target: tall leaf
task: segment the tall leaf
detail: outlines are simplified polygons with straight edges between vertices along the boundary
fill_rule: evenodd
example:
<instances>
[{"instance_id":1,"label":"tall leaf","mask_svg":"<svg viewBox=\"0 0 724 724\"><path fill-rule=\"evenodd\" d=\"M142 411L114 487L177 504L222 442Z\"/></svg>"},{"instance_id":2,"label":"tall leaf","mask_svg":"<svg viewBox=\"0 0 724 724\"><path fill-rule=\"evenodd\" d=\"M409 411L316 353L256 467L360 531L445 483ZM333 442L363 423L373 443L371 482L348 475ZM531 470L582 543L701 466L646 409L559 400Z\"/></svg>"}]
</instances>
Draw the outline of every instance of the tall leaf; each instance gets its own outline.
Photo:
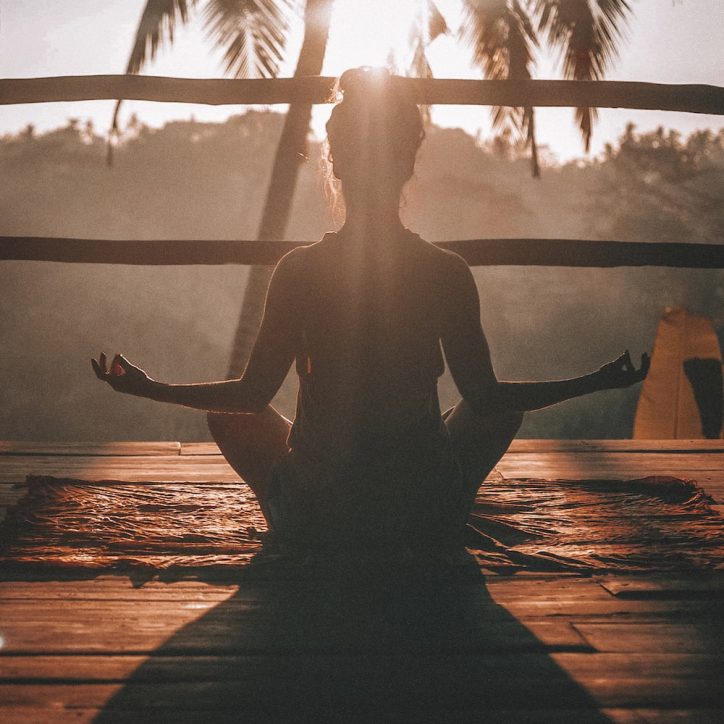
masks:
<instances>
[{"instance_id":1,"label":"tall leaf","mask_svg":"<svg viewBox=\"0 0 724 724\"><path fill-rule=\"evenodd\" d=\"M461 39L472 48L473 60L483 71L485 77L494 80L525 80L531 78L531 71L534 61L533 53L538 44L537 35L526 9L519 0L464 0L464 22L460 30ZM533 176L539 176L539 170L534 132L534 109L529 107L524 108L494 107L493 112L493 127L499 129L512 126L517 132L525 134L526 140L533 150Z\"/></svg>"},{"instance_id":2,"label":"tall leaf","mask_svg":"<svg viewBox=\"0 0 724 724\"><path fill-rule=\"evenodd\" d=\"M289 26L288 16L293 4L290 0L208 0L204 14L205 23L209 37L217 45L225 49L224 56L227 72L237 77L276 77L284 55Z\"/></svg>"},{"instance_id":3,"label":"tall leaf","mask_svg":"<svg viewBox=\"0 0 724 724\"><path fill-rule=\"evenodd\" d=\"M447 22L437 6L432 0L419 0L416 14L411 25L408 39L412 52L411 62L408 69L408 74L418 78L433 78L433 73L427 55L428 48L435 39L448 32ZM421 110L426 124L430 119L428 106L422 106Z\"/></svg>"},{"instance_id":4,"label":"tall leaf","mask_svg":"<svg viewBox=\"0 0 724 724\"><path fill-rule=\"evenodd\" d=\"M154 59L159 48L166 39L172 43L177 22L187 23L190 12L197 0L147 0L146 4L140 18L133 45L126 68L126 74L138 74L147 61ZM118 116L123 99L117 101L112 118L111 134L115 136L118 131ZM112 161L112 147L109 142L108 151L108 163Z\"/></svg>"},{"instance_id":5,"label":"tall leaf","mask_svg":"<svg viewBox=\"0 0 724 724\"><path fill-rule=\"evenodd\" d=\"M196 0L148 0L142 14L125 73L134 74L139 73L144 64L149 60L153 60L165 37L172 43L174 39L176 23L180 20L182 24L188 21L190 8L196 4Z\"/></svg>"},{"instance_id":6,"label":"tall leaf","mask_svg":"<svg viewBox=\"0 0 724 724\"><path fill-rule=\"evenodd\" d=\"M544 33L550 45L561 50L563 54L563 71L565 79L586 81L602 79L617 54L617 45L621 38L631 11L630 0L533 0L533 13L537 20L539 32ZM583 137L586 151L589 150L593 126L597 113L595 108L579 107L576 111L576 119Z\"/></svg>"},{"instance_id":7,"label":"tall leaf","mask_svg":"<svg viewBox=\"0 0 724 724\"><path fill-rule=\"evenodd\" d=\"M260 76L271 77L276 75L284 53L289 26L288 16L296 0L207 0L204 16L209 36L219 45L225 49L226 70L238 77ZM137 74L149 60L153 60L164 40L173 41L177 22L187 22L191 8L197 4L197 0L148 0L141 17L126 72ZM111 132L111 138L118 135L118 117L122 101L118 100L114 110ZM112 162L112 144L108 143L108 164Z\"/></svg>"},{"instance_id":8,"label":"tall leaf","mask_svg":"<svg viewBox=\"0 0 724 724\"><path fill-rule=\"evenodd\" d=\"M180 20L183 24L188 21L191 7L196 4L196 0L148 0L141 15L126 69L126 73L140 73L146 62L155 58L159 48L166 37L172 44L176 23ZM118 112L123 101L119 99L114 110L112 128L115 133L118 129Z\"/></svg>"}]
</instances>

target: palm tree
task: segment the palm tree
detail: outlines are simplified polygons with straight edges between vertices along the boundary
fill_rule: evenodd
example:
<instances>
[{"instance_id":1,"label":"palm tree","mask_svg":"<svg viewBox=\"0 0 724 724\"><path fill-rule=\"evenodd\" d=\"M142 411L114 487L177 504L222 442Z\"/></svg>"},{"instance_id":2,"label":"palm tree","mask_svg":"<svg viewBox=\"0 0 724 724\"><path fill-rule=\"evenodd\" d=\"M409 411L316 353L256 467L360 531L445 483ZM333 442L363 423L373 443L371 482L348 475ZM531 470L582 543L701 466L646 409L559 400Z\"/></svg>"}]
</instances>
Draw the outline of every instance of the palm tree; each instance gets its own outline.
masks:
<instances>
[{"instance_id":1,"label":"palm tree","mask_svg":"<svg viewBox=\"0 0 724 724\"><path fill-rule=\"evenodd\" d=\"M541 37L548 48L563 53L563 76L571 80L601 80L615 54L631 9L629 0L461 0L465 19L458 38L471 47L474 62L488 79L531 79ZM215 43L225 49L226 70L236 77L274 77L284 57L292 13L298 11L297 0L206 0L203 14L207 30ZM310 104L296 103L290 105L278 146L259 231L258 239L282 239L287 227L300 162L304 155L311 114ZM172 43L177 22L186 23L198 0L146 0L126 72L137 73L153 58L164 39ZM256 334L261 317L270 271L267 267L251 267L229 366L229 377L238 375ZM304 11L304 38L294 76L321 74L334 0L306 0ZM426 55L430 43L450 29L434 0L418 0L418 9L409 33L411 57L407 72L418 77L429 77L433 74ZM531 149L533 176L539 176L534 108L498 108L492 109L494 129L511 128L523 136ZM576 118L588 152L595 116L595 108L577 108ZM120 100L114 112L112 133L116 133Z\"/></svg>"},{"instance_id":2,"label":"palm tree","mask_svg":"<svg viewBox=\"0 0 724 724\"><path fill-rule=\"evenodd\" d=\"M461 29L461 38L472 47L474 61L488 78L522 80L531 78L540 37L544 38L549 49L563 53L563 75L566 80L601 80L616 54L619 41L631 10L629 0L463 0L466 21ZM493 125L497 128L507 126L522 134L531 147L533 175L537 177L540 173L537 156L534 109L526 108L493 108ZM576 118L588 153L596 112L594 108L576 108Z\"/></svg>"}]
</instances>

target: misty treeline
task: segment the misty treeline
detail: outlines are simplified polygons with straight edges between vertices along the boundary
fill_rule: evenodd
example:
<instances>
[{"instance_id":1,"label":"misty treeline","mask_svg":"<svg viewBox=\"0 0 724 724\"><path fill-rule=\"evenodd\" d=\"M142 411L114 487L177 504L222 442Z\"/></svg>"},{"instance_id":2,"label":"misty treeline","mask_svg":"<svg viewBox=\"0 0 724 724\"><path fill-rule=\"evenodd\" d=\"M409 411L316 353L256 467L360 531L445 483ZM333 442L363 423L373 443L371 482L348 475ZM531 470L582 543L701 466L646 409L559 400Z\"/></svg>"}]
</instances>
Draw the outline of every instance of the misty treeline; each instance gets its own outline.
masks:
<instances>
[{"instance_id":1,"label":"misty treeline","mask_svg":"<svg viewBox=\"0 0 724 724\"><path fill-rule=\"evenodd\" d=\"M23 262L0 262L1 404L0 438L38 440L209 439L203 413L118 395L93 377L88 360L100 351L124 353L154 376L173 383L224 378L247 275L244 267L134 267ZM544 166L542 180L534 180L520 148L505 135L483 145L461 130L430 127L421 151L416 175L405 193L404 221L428 240L507 236L669 241L723 242L724 132L698 132L685 139L670 130L639 134L633 126L596 161ZM105 141L88 125L71 120L66 127L40 135L32 130L0 139L0 234L107 238L254 239L282 120L279 114L251 111L222 123L174 122L157 131L132 120L116 153L114 168L105 167ZM483 321L500 379L550 379L590 372L628 347L636 354L651 348L661 311L672 304L712 317L718 330L724 329L724 275L721 271L656 269L584 269L502 267L476 269ZM597 394L527 416L521 435L531 437L630 437L638 388ZM300 176L288 238L314 241L335 225L325 194L320 147L312 142ZM294 381L290 377L275 404L288 415L293 411ZM441 381L441 401L448 406L458 397L448 376Z\"/></svg>"}]
</instances>

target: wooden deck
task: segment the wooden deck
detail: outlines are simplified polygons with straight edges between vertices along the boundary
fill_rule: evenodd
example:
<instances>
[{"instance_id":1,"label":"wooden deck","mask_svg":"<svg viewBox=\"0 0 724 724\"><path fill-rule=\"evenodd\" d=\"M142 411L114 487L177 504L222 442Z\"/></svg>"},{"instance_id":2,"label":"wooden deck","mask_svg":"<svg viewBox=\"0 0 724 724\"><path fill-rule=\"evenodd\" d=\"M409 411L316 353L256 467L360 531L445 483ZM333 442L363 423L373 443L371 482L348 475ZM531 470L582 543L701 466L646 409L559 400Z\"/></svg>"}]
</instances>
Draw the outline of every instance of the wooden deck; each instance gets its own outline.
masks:
<instances>
[{"instance_id":1,"label":"wooden deck","mask_svg":"<svg viewBox=\"0 0 724 724\"><path fill-rule=\"evenodd\" d=\"M157 722L269 721L434 722L719 722L724 720L724 561L718 573L587 577L568 574L522 574L446 583L355 580L244 581L224 584L190 580L136 584L122 576L35 578L14 573L0 577L0 722L152 721ZM493 473L493 478L609 479L669 475L698 480L724 513L724 447L721 441L533 441L517 440ZM24 492L21 483L27 474L136 481L236 481L213 445L168 443L49 444L2 442L0 446L0 515Z\"/></svg>"}]
</instances>

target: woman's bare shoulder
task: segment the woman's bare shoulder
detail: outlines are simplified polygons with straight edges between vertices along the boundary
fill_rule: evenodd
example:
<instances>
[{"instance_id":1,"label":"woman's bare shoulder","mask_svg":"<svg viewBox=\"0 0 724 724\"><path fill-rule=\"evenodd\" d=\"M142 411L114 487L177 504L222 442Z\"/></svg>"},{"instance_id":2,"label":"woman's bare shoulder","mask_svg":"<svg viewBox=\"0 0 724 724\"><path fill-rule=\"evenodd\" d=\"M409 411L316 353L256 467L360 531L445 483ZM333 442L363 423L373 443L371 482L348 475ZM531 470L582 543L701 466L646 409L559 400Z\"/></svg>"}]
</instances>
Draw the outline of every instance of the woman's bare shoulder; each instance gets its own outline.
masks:
<instances>
[{"instance_id":1,"label":"woman's bare shoulder","mask_svg":"<svg viewBox=\"0 0 724 724\"><path fill-rule=\"evenodd\" d=\"M465 275L469 273L469 267L466 261L458 254L452 251L442 248L431 242L427 241L418 235L414 234L416 245L421 255L424 255L438 270L452 274L463 274Z\"/></svg>"}]
</instances>

